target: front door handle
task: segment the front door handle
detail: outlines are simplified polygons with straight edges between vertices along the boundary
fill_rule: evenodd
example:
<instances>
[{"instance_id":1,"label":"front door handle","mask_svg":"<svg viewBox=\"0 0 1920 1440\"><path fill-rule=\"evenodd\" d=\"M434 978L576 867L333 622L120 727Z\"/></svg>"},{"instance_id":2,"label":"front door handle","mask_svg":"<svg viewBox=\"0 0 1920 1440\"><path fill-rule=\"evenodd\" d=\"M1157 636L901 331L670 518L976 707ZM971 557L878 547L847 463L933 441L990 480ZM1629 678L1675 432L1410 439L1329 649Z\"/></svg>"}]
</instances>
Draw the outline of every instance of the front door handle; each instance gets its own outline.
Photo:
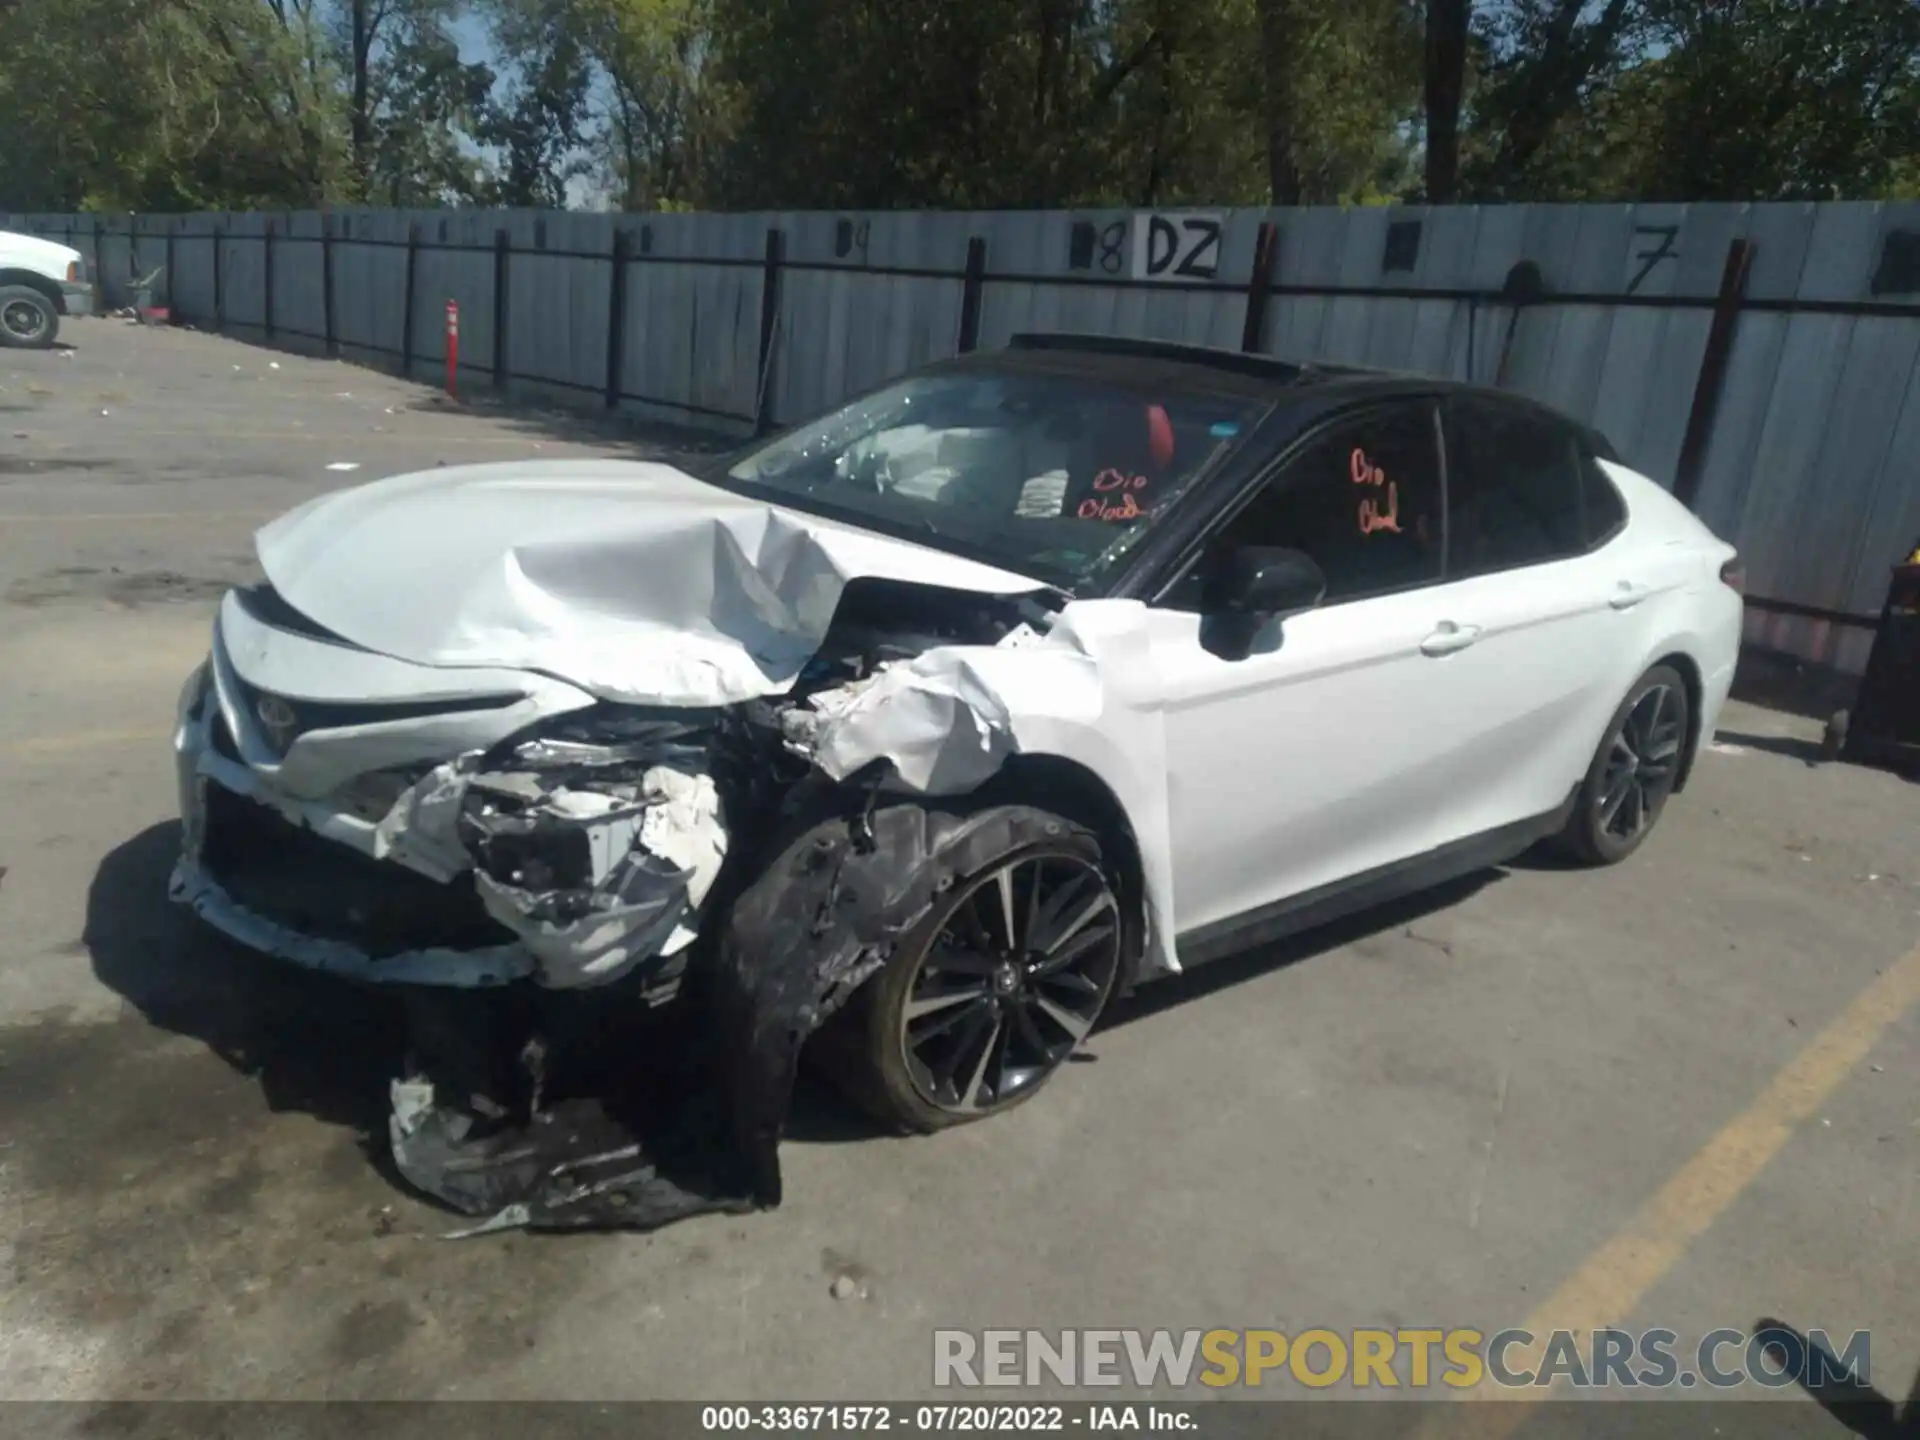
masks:
<instances>
[{"instance_id":1,"label":"front door handle","mask_svg":"<svg viewBox=\"0 0 1920 1440\"><path fill-rule=\"evenodd\" d=\"M1610 606L1617 610L1626 610L1638 605L1652 593L1651 587L1628 581L1620 581L1609 599Z\"/></svg>"},{"instance_id":2,"label":"front door handle","mask_svg":"<svg viewBox=\"0 0 1920 1440\"><path fill-rule=\"evenodd\" d=\"M1461 651L1475 643L1482 633L1481 627L1474 625L1459 625L1449 621L1442 621L1435 630L1420 643L1421 654L1431 657L1443 656Z\"/></svg>"}]
</instances>

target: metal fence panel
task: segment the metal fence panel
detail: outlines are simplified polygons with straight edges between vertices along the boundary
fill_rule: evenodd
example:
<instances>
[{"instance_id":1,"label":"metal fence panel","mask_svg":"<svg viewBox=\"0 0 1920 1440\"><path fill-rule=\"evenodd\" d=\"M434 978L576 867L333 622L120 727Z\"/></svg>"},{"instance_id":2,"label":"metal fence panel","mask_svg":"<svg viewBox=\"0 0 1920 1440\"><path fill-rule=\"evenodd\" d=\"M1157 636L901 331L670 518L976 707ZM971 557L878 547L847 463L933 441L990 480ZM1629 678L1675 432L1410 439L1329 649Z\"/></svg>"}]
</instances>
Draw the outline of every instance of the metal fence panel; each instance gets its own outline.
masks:
<instances>
[{"instance_id":1,"label":"metal fence panel","mask_svg":"<svg viewBox=\"0 0 1920 1440\"><path fill-rule=\"evenodd\" d=\"M1671 485L1732 240L1752 242L1746 310L1739 316L1694 502L1703 518L1745 551L1754 595L1856 614L1876 610L1888 560L1920 530L1920 472L1908 460L1920 439L1920 293L1873 293L1883 251L1894 232L1920 230L1920 202L1877 204L1638 205L1253 209L1217 211L1223 222L1211 278L1138 280L1133 269L1151 217L1141 211L591 215L521 211L335 211L329 215L9 216L1 224L74 243L94 266L108 305L127 304L133 280L172 259L165 292L180 319L260 338L270 313L277 339L322 335L326 327L323 227L332 226L334 334L347 355L398 359L410 300L415 374L437 375L448 299L459 303L464 365L484 375L494 352L494 235L509 234L508 371L598 398L607 387L609 329L620 324L620 395L673 416L736 423L756 413L767 232L783 231L786 257L771 360L772 413L793 422L957 347L969 239L985 241L988 273L979 296L979 344L992 348L1021 331L1082 331L1238 347L1260 225L1277 226L1277 261L1260 344L1285 359L1344 361L1510 385L1599 426L1634 466ZM1754 610L1755 638L1858 668L1868 631ZM1545 296L1518 309L1500 292L1521 260L1538 266ZM624 313L615 317L611 248L616 226L625 237Z\"/></svg>"}]
</instances>

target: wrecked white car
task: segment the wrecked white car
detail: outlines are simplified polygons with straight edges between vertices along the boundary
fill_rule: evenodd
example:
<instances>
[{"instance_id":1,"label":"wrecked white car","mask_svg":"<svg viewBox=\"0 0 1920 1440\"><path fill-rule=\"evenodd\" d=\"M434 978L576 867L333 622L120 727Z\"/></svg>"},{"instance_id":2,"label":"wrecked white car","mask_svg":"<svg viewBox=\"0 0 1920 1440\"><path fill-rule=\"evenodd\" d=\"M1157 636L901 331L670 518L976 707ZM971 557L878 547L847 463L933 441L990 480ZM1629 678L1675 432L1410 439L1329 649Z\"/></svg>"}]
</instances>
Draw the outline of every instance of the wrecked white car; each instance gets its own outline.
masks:
<instances>
[{"instance_id":1,"label":"wrecked white car","mask_svg":"<svg viewBox=\"0 0 1920 1440\"><path fill-rule=\"evenodd\" d=\"M677 1000L695 1031L705 1114L670 1145L553 1105L538 1020L489 1031L494 1097L421 1071L396 1083L392 1141L402 1173L458 1207L509 1224L636 1223L779 1200L775 1151L801 1044L837 1011L819 1046L848 1090L888 1121L923 1130L992 1113L1029 1097L1085 1037L1117 990L1511 855L1549 835L1594 862L1622 859L1651 829L1727 694L1741 623L1731 550L1580 426L1515 396L1150 343L1036 337L929 368L761 446L697 470L609 460L497 464L403 476L317 498L259 532L264 584L225 597L207 663L181 694L177 745L185 839L172 894L227 935L294 964L419 995L575 993Z\"/></svg>"}]
</instances>

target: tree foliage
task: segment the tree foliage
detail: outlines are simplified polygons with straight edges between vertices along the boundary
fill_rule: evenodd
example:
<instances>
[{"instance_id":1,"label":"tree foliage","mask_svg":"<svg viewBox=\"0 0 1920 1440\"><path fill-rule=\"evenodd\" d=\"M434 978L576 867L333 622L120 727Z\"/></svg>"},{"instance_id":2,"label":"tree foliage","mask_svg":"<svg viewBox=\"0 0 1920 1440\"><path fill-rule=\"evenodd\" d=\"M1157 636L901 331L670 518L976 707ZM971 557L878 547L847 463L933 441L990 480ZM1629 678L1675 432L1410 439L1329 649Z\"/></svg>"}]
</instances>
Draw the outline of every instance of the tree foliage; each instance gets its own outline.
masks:
<instances>
[{"instance_id":1,"label":"tree foliage","mask_svg":"<svg viewBox=\"0 0 1920 1440\"><path fill-rule=\"evenodd\" d=\"M1920 0L647 0L0 0L0 204L13 208L189 209L364 203L560 205L589 198L626 208L985 207L1557 199L1795 199L1920 193Z\"/></svg>"}]
</instances>

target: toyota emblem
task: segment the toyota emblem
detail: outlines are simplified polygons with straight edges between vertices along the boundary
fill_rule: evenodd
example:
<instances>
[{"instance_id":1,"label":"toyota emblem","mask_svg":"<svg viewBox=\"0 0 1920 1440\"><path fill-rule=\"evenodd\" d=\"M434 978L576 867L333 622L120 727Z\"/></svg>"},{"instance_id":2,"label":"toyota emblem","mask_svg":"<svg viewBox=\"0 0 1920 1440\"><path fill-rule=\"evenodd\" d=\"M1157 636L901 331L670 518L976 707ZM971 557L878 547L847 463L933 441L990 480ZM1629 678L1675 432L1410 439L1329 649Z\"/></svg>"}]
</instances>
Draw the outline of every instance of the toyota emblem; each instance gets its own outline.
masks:
<instances>
[{"instance_id":1,"label":"toyota emblem","mask_svg":"<svg viewBox=\"0 0 1920 1440\"><path fill-rule=\"evenodd\" d=\"M266 695L257 699L255 711L261 723L279 740L284 741L298 724L298 717L292 706L278 696Z\"/></svg>"}]
</instances>

